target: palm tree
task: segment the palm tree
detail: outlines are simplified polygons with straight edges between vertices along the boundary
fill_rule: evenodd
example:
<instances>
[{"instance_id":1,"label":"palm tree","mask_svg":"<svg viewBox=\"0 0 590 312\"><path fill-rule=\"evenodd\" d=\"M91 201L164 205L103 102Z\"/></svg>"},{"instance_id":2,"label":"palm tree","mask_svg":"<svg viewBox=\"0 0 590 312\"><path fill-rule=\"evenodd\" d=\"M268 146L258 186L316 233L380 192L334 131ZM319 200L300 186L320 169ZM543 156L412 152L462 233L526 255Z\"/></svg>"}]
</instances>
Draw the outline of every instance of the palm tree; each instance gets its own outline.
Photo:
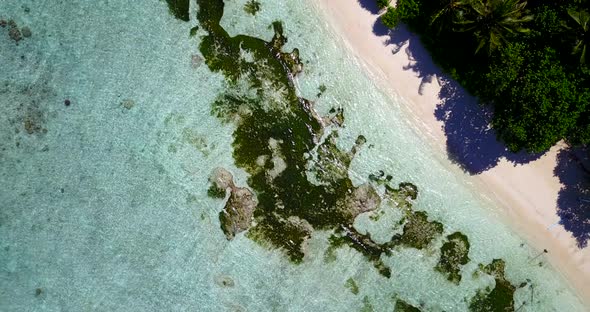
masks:
<instances>
[{"instance_id":1,"label":"palm tree","mask_svg":"<svg viewBox=\"0 0 590 312\"><path fill-rule=\"evenodd\" d=\"M445 27L447 27L455 22L458 13L460 9L465 9L470 0L446 0L444 6L439 10L431 17L430 25L432 26L438 24L437 30L439 34Z\"/></svg>"},{"instance_id":2,"label":"palm tree","mask_svg":"<svg viewBox=\"0 0 590 312\"><path fill-rule=\"evenodd\" d=\"M575 21L580 27L578 30L579 34L575 45L573 50L573 54L580 54L580 63L585 63L585 60L587 45L590 38L590 14L587 12L582 10L578 11L569 8L568 13Z\"/></svg>"},{"instance_id":3,"label":"palm tree","mask_svg":"<svg viewBox=\"0 0 590 312\"><path fill-rule=\"evenodd\" d=\"M488 54L490 54L505 42L509 36L519 33L525 33L530 31L522 25L532 20L534 16L526 14L525 6L528 2L519 0L468 0L469 7L469 11L459 11L458 19L456 22L460 27L459 31L466 32L473 32L479 42L475 53L477 53L483 48L487 46Z\"/></svg>"}]
</instances>

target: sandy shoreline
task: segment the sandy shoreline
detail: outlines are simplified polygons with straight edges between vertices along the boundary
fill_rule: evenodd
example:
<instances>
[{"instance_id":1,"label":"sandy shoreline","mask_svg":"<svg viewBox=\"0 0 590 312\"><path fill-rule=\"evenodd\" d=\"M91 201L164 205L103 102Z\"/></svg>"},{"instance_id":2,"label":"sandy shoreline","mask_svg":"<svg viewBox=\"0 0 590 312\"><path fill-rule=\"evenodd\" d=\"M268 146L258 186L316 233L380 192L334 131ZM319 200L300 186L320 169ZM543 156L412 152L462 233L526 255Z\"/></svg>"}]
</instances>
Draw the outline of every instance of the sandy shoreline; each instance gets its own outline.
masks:
<instances>
[{"instance_id":1,"label":"sandy shoreline","mask_svg":"<svg viewBox=\"0 0 590 312\"><path fill-rule=\"evenodd\" d=\"M559 221L556 205L558 193L561 187L559 180L553 173L556 163L556 156L561 147L557 146L543 156L525 165L515 165L503 158L492 168L476 175L464 174L465 179L472 184L485 197L489 198L498 209L498 213L519 234L539 250L548 249L547 258L552 266L558 270L570 284L584 303L590 307L590 247L580 250L573 236L560 225L554 225ZM436 105L441 102L438 95L441 88L436 79L424 77L409 69L414 62L409 54L405 52L407 45L420 46L417 36L409 36L407 41L396 54L391 54L396 45L383 43L391 37L385 34L381 36L374 33L374 25L378 16L365 9L355 0L320 0L314 2L318 9L325 14L325 19L341 38L344 43L365 67L382 89L397 93L403 100L402 108L407 112L418 132L427 137L432 146L446 156L447 150L447 137L443 128L443 122L438 120L435 115ZM447 162L458 170L457 166Z\"/></svg>"}]
</instances>

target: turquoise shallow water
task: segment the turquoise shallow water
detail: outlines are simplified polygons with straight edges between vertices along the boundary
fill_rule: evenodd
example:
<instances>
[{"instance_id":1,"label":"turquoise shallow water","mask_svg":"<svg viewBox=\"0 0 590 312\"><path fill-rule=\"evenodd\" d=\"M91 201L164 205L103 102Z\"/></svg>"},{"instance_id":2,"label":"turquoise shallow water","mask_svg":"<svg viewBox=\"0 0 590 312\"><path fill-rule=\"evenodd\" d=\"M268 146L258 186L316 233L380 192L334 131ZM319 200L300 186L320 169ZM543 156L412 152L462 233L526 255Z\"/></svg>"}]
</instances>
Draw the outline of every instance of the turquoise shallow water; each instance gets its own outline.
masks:
<instances>
[{"instance_id":1,"label":"turquoise shallow water","mask_svg":"<svg viewBox=\"0 0 590 312\"><path fill-rule=\"evenodd\" d=\"M382 278L361 254L348 248L338 249L336 262L324 262L327 233L315 233L309 244L309 252L302 264L292 265L282 252L262 247L241 234L228 242L220 228L218 215L224 203L206 196L209 173L219 165L232 171L239 185L246 185L247 174L233 164L231 139L234 128L210 115L211 104L224 87L223 78L198 61L201 30L191 39L189 29L197 23L175 20L163 1L0 1L0 19L13 19L20 27L29 26L33 35L14 44L7 28L0 28L0 224L0 311L116 311L187 310L210 311L341 311L368 309L391 312L396 297L423 307L425 311L463 311L477 289L493 286L493 278L472 276L478 265L498 257L507 260L506 276L515 286L529 278L534 286L534 305L524 305L519 311L585 311L581 304L553 269L529 260L537 254L507 228L454 171L449 170L405 120L395 96L381 93L315 12L311 1L262 1L262 10L254 17L244 13L242 0L227 1L222 24L231 35L245 34L269 40L274 32L267 25L282 19L288 39L286 50L298 47L306 67L295 83L301 95L314 101L320 115L335 107L343 107L346 119L337 144L348 149L360 133L374 147L362 150L354 159L349 173L355 183L364 183L369 174L381 169L393 174L395 182L410 181L421 189L414 208L445 224L445 235L459 230L469 236L471 248L461 284L456 287L431 268L437 264L442 238L426 250L400 249L383 261L392 267L392 279ZM391 235L394 216L387 215L373 223L366 214L358 217L354 226L384 240ZM515 290L515 307L532 296L530 286ZM355 295L344 285L352 277L360 291ZM321 83L328 89L318 100L316 94Z\"/></svg>"}]
</instances>

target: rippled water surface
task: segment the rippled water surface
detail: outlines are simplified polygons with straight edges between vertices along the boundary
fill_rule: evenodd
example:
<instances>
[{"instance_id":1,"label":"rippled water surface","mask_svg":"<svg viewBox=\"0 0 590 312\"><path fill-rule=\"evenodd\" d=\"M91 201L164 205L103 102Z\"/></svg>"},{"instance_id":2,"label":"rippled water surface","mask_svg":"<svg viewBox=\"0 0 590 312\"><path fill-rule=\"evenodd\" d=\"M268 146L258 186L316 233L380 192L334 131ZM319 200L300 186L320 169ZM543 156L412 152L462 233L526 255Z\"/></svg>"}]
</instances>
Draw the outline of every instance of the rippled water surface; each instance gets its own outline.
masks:
<instances>
[{"instance_id":1,"label":"rippled water surface","mask_svg":"<svg viewBox=\"0 0 590 312\"><path fill-rule=\"evenodd\" d=\"M288 40L283 51L298 48L304 68L294 81L298 95L311 101L319 115L328 115L331 108L343 108L345 121L336 143L343 150L349 150L360 134L368 141L353 158L348 174L356 186L367 182L369 175L380 170L392 175L392 183L411 182L420 190L412 209L427 212L430 219L444 223L444 232L425 249L399 247L380 259L391 268L391 279L380 275L360 252L345 246L335 250L335 261L326 261L330 231L315 231L308 242L303 262L294 265L282 250L254 242L242 232L229 242L221 229L219 215L225 203L206 194L212 169L223 166L234 175L237 186L247 186L248 173L234 162L232 142L236 124L226 122L211 114L212 104L228 86L224 75L210 71L198 46L206 32L201 26L192 37L189 30L196 25L196 1L191 3L189 23L172 16L165 1L30 1L0 0L0 18L8 23L0 29L0 304L1 311L144 311L165 310L224 311L392 311L397 298L426 311L466 311L476 291L495 287L494 279L477 268L499 258L506 260L506 279L515 286L514 307L520 311L584 311L581 304L557 273L531 247L505 227L455 171L450 171L417 134L401 112L396 96L382 93L338 41L337 37L316 11L312 1L261 1L260 11L254 16L244 12L245 0L227 0L220 25L232 36L242 34L270 41L274 33L271 23L281 20ZM455 285L435 270L446 235L459 231L468 236L470 262L463 267L461 284ZM358 216L353 224L360 233L370 233L375 241L384 242L400 231L398 210L389 209L377 221L373 212ZM21 32L20 41L14 33L14 27ZM326 87L318 98L320 86Z\"/></svg>"}]
</instances>

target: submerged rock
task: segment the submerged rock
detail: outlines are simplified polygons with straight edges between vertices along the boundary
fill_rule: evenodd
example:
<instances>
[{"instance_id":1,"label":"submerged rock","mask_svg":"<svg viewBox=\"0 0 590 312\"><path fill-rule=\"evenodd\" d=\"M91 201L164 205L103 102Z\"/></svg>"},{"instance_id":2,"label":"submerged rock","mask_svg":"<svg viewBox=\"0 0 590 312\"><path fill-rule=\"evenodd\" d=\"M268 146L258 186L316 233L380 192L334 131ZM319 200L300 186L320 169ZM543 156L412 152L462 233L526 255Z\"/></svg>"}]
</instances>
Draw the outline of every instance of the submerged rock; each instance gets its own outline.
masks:
<instances>
[{"instance_id":1,"label":"submerged rock","mask_svg":"<svg viewBox=\"0 0 590 312\"><path fill-rule=\"evenodd\" d=\"M284 35L282 22L273 22L274 37L269 41L243 34L231 36L220 24L224 9L223 0L197 0L199 25L204 33L199 47L205 63L211 71L223 74L226 79L226 88L213 103L211 113L222 121L234 125L232 148L236 166L243 169L249 174L248 183L252 190L243 189L244 196L239 196L230 175L222 170L213 175L211 193L219 197L228 197L227 190L231 192L220 217L222 228L228 239L249 228L247 237L266 247L282 250L295 263L303 262L306 252L306 243L315 230L331 231L335 233L330 239L333 247L347 245L367 256L381 274L387 277L391 276L391 269L382 261L381 256L390 254L391 247L397 244L421 249L442 233L442 224L428 220L424 212L413 213L411 209L412 200L417 197L417 187L402 183L398 190L387 185L386 197L407 210L404 234L385 244L376 243L369 234L358 233L351 225L359 214L377 209L382 201L372 182L358 186L354 186L348 171L353 158L368 140L360 134L350 151L343 151L336 145L337 131L324 136L324 131L329 124L343 125L344 119L342 110L334 111L335 116L326 119L318 115L309 100L299 97L293 79L303 68L296 49L290 53L282 51L287 39Z\"/></svg>"},{"instance_id":2,"label":"submerged rock","mask_svg":"<svg viewBox=\"0 0 590 312\"><path fill-rule=\"evenodd\" d=\"M344 115L343 110L344 109L340 108L336 110L336 113L333 118L330 119L331 122L336 125L340 127L342 127L344 123L345 119Z\"/></svg>"},{"instance_id":3,"label":"submerged rock","mask_svg":"<svg viewBox=\"0 0 590 312\"><path fill-rule=\"evenodd\" d=\"M10 20L8 21L9 29L9 37L13 40L14 40L17 45L21 39L22 41L22 34L14 20Z\"/></svg>"},{"instance_id":4,"label":"submerged rock","mask_svg":"<svg viewBox=\"0 0 590 312\"><path fill-rule=\"evenodd\" d=\"M491 263L485 266L480 265L480 270L485 273L493 277L495 281L495 285L493 289L479 290L476 295L472 298L469 306L470 310L475 312L494 311L515 311L514 306L514 294L516 287L509 282L505 277L505 262L501 259L494 259Z\"/></svg>"},{"instance_id":5,"label":"submerged rock","mask_svg":"<svg viewBox=\"0 0 590 312\"><path fill-rule=\"evenodd\" d=\"M216 277L215 278L215 283L220 286L225 288L234 287L235 285L234 281L233 280L230 276L224 275L220 275Z\"/></svg>"},{"instance_id":6,"label":"submerged rock","mask_svg":"<svg viewBox=\"0 0 590 312\"><path fill-rule=\"evenodd\" d=\"M459 232L456 232L447 236L447 241L441 246L441 255L438 263L435 268L439 271L446 275L448 280L456 284L459 284L461 280L461 276L460 271L462 266L468 263L470 259L468 256L470 245L467 236Z\"/></svg>"},{"instance_id":7,"label":"submerged rock","mask_svg":"<svg viewBox=\"0 0 590 312\"><path fill-rule=\"evenodd\" d=\"M172 14L178 19L185 21L189 21L189 10L190 0L166 0L167 3L169 7L170 13Z\"/></svg>"},{"instance_id":8,"label":"submerged rock","mask_svg":"<svg viewBox=\"0 0 590 312\"><path fill-rule=\"evenodd\" d=\"M368 296L364 296L363 299L363 306L360 310L360 312L374 312L374 308L370 301Z\"/></svg>"},{"instance_id":9,"label":"submerged rock","mask_svg":"<svg viewBox=\"0 0 590 312\"><path fill-rule=\"evenodd\" d=\"M398 188L394 188L387 184L385 185L386 191L386 197L392 202L399 208L407 214L411 213L412 201L416 199L418 194L418 189L413 183L403 182L398 185Z\"/></svg>"},{"instance_id":10,"label":"submerged rock","mask_svg":"<svg viewBox=\"0 0 590 312\"><path fill-rule=\"evenodd\" d=\"M25 27L22 28L21 31L23 37L28 38L32 36L32 32L31 32L30 28L25 26Z\"/></svg>"},{"instance_id":11,"label":"submerged rock","mask_svg":"<svg viewBox=\"0 0 590 312\"><path fill-rule=\"evenodd\" d=\"M257 12L260 11L261 3L256 0L249 0L244 6L244 11L252 15L256 15Z\"/></svg>"},{"instance_id":12,"label":"submerged rock","mask_svg":"<svg viewBox=\"0 0 590 312\"><path fill-rule=\"evenodd\" d=\"M203 60L201 56L197 54L192 54L191 57L191 67L194 69L196 69L202 64Z\"/></svg>"},{"instance_id":13,"label":"submerged rock","mask_svg":"<svg viewBox=\"0 0 590 312\"><path fill-rule=\"evenodd\" d=\"M349 278L346 282L345 287L349 288L350 291L355 295L357 295L359 292L359 288L357 284L353 278Z\"/></svg>"},{"instance_id":14,"label":"submerged rock","mask_svg":"<svg viewBox=\"0 0 590 312\"><path fill-rule=\"evenodd\" d=\"M385 264L384 257L403 247L423 249L443 233L443 225L436 221L429 221L426 212L413 212L412 205L418 194L418 188L410 183L402 183L396 188L389 185L393 177L384 175L370 177L371 183L354 186L348 172L352 159L366 141L365 137L359 135L351 151L343 151L336 146L337 133L325 137L324 132L328 125L344 126L342 110L330 112L335 115L323 118L314 110L312 102L299 96L293 77L302 71L302 65L297 48L290 52L282 51L286 41L281 22L273 22L274 36L270 41L242 34L230 35L220 23L224 10L224 0L197 0L200 42L199 48L204 64L213 72L221 74L225 77L224 89L212 104L211 113L225 123L230 123L233 128L232 156L237 167L244 170L248 176L248 188L235 186L231 173L219 167L211 174L209 195L227 200L220 214L221 228L229 241L239 233L248 230L246 236L265 247L283 251L293 263L302 262L308 250L305 245L315 230L335 233L330 237L331 247L348 246L365 255L383 276L391 277L391 269ZM376 209L385 200L392 206L398 206L404 213L403 234L394 235L390 242L379 244L368 234L359 233L352 225L359 214ZM188 1L167 0L172 10L175 4L182 4L181 17L188 19ZM411 305L398 301L397 310L416 311ZM453 256L443 253L441 263L450 261ZM375 189L384 190L385 195L382 199ZM474 299L472 306L477 306L484 301ZM192 136L187 136L191 142L199 143ZM458 267L453 264L449 270L453 272ZM199 61L192 58L193 67ZM453 244L449 250L457 251ZM191 35L197 34L194 26Z\"/></svg>"},{"instance_id":15,"label":"submerged rock","mask_svg":"<svg viewBox=\"0 0 590 312\"><path fill-rule=\"evenodd\" d=\"M24 38L28 38L32 36L32 33L30 28L26 26L19 29L19 28L16 22L12 19L11 19L7 21L3 19L1 20L0 21L0 25L3 29L7 26L9 27L8 32L8 34L11 40L12 40L18 45L20 41Z\"/></svg>"},{"instance_id":16,"label":"submerged rock","mask_svg":"<svg viewBox=\"0 0 590 312\"><path fill-rule=\"evenodd\" d=\"M336 144L336 139L338 138L338 134L335 130L326 137L326 139L317 147L317 159L312 163L308 164L308 168L314 171L316 178L320 181L327 183L332 183L348 179L348 169L352 160L356 154L367 140L362 135L357 138L355 144L349 152L346 152L339 149Z\"/></svg>"},{"instance_id":17,"label":"submerged rock","mask_svg":"<svg viewBox=\"0 0 590 312\"><path fill-rule=\"evenodd\" d=\"M373 187L368 184L363 184L353 190L351 194L347 194L344 200L337 205L338 211L341 214L347 219L354 220L359 214L372 211L378 208L381 202L381 198L380 197Z\"/></svg>"},{"instance_id":18,"label":"submerged rock","mask_svg":"<svg viewBox=\"0 0 590 312\"><path fill-rule=\"evenodd\" d=\"M26 133L30 135L37 134L45 134L48 132L45 126L46 121L45 114L37 105L31 104L25 108L25 112L23 118L23 126Z\"/></svg>"},{"instance_id":19,"label":"submerged rock","mask_svg":"<svg viewBox=\"0 0 590 312\"><path fill-rule=\"evenodd\" d=\"M399 299L397 299L395 305L395 312L421 312L421 310L420 309L415 307L404 301Z\"/></svg>"},{"instance_id":20,"label":"submerged rock","mask_svg":"<svg viewBox=\"0 0 590 312\"><path fill-rule=\"evenodd\" d=\"M222 229L228 240L233 239L237 234L246 230L251 226L253 219L253 214L258 202L252 191L247 188L237 187L234 183L232 174L228 171L222 168L215 169L210 178L210 181L217 190L229 190L230 195L223 209L219 215Z\"/></svg>"},{"instance_id":21,"label":"submerged rock","mask_svg":"<svg viewBox=\"0 0 590 312\"><path fill-rule=\"evenodd\" d=\"M318 91L319 91L316 96L319 98L325 92L326 92L327 88L324 84L322 84L318 87ZM335 110L333 107L330 111L330 113L334 113L335 111Z\"/></svg>"},{"instance_id":22,"label":"submerged rock","mask_svg":"<svg viewBox=\"0 0 590 312\"><path fill-rule=\"evenodd\" d=\"M135 101L131 99L124 99L120 104L122 107L128 110L132 109L135 105Z\"/></svg>"},{"instance_id":23,"label":"submerged rock","mask_svg":"<svg viewBox=\"0 0 590 312\"><path fill-rule=\"evenodd\" d=\"M251 191L245 188L236 188L231 191L230 196L222 212L220 212L221 227L229 241L234 238L236 234L246 230L251 226L254 208L256 207L257 203L256 199Z\"/></svg>"},{"instance_id":24,"label":"submerged rock","mask_svg":"<svg viewBox=\"0 0 590 312\"><path fill-rule=\"evenodd\" d=\"M330 237L331 248L337 248L346 245L356 250L362 254L375 265L374 266L380 274L387 278L391 278L391 269L386 265L385 265L381 259L381 254L390 255L391 253L389 244L379 244L374 242L369 234L361 234L351 226L341 226L336 233Z\"/></svg>"},{"instance_id":25,"label":"submerged rock","mask_svg":"<svg viewBox=\"0 0 590 312\"><path fill-rule=\"evenodd\" d=\"M422 249L428 246L432 240L442 234L443 230L443 226L442 223L435 221L428 221L428 216L426 212L420 211L415 212L411 212L408 217L403 229L403 234L394 236L392 240L392 244L399 244L418 249Z\"/></svg>"},{"instance_id":26,"label":"submerged rock","mask_svg":"<svg viewBox=\"0 0 590 312\"><path fill-rule=\"evenodd\" d=\"M290 71L291 75L295 76L303 71L303 64L300 59L299 55L299 51L296 47L292 52L288 53L281 53L280 55L284 62L287 64Z\"/></svg>"}]
</instances>

